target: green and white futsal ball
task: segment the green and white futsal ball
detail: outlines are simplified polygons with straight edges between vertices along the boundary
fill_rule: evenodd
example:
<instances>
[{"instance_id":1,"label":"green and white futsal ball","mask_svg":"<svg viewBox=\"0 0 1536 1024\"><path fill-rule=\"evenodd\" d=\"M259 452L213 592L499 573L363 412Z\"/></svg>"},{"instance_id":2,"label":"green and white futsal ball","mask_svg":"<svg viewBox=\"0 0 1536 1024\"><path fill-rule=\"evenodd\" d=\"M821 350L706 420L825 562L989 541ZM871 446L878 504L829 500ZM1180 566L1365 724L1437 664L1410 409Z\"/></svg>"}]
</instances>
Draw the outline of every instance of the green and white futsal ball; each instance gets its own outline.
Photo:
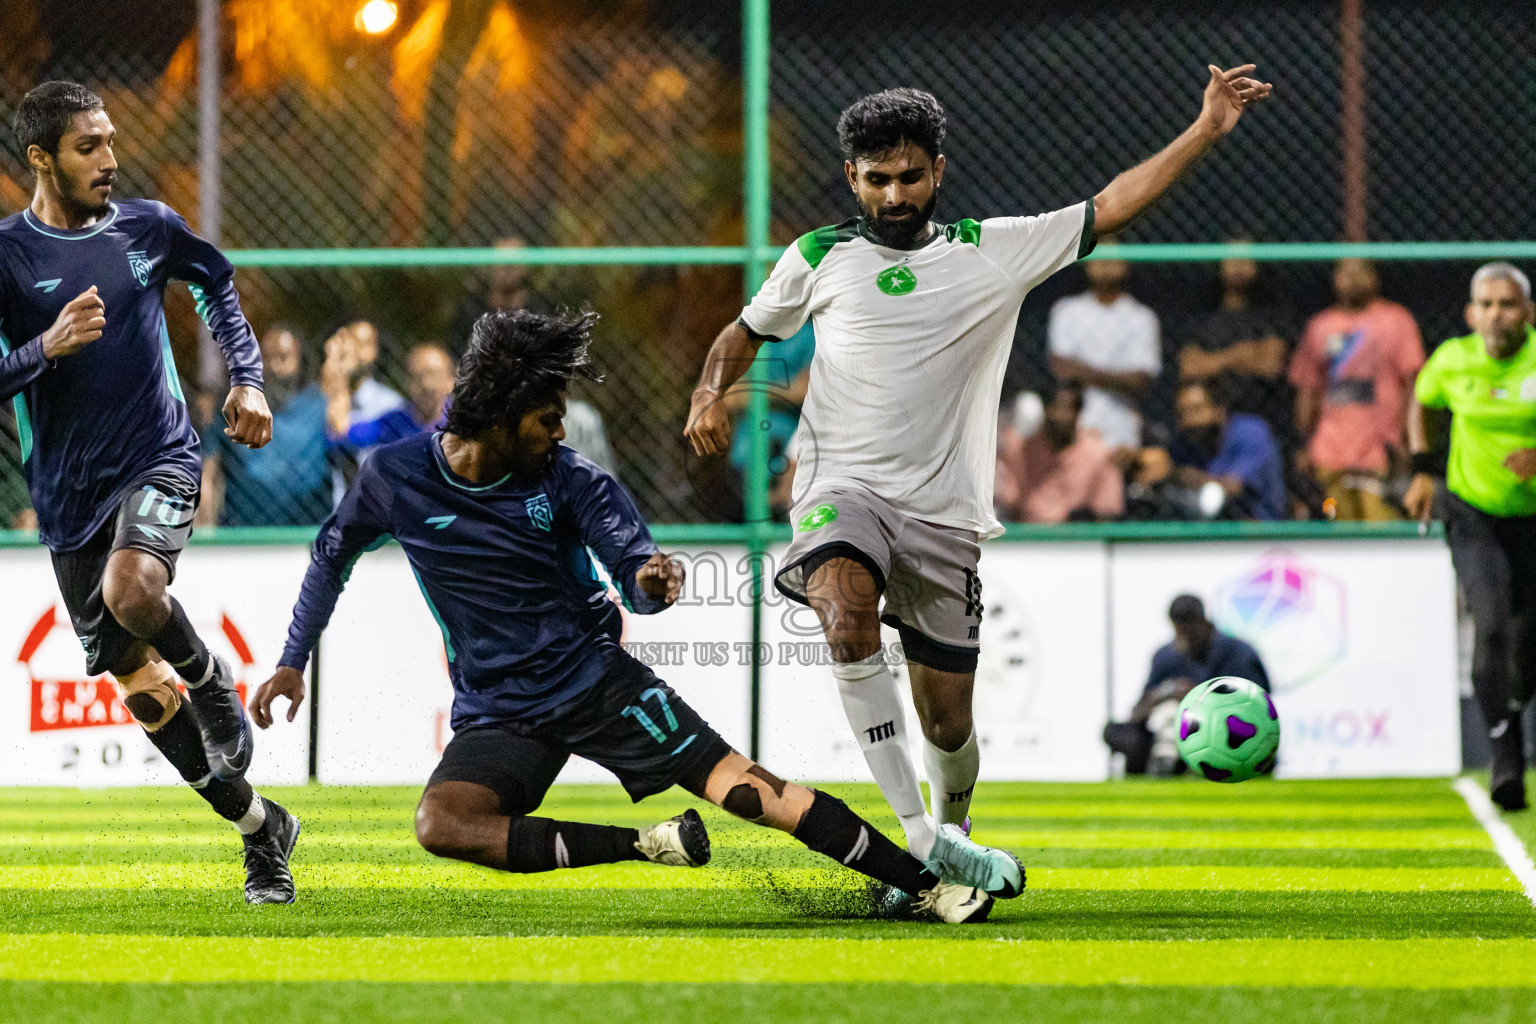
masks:
<instances>
[{"instance_id":1,"label":"green and white futsal ball","mask_svg":"<svg viewBox=\"0 0 1536 1024\"><path fill-rule=\"evenodd\" d=\"M1232 676L1222 676L1205 681L1190 691L1180 703L1178 751L1191 768L1211 781L1233 783L1245 781L1272 771L1275 765L1280 736L1280 727L1274 704L1262 687L1249 680Z\"/></svg>"}]
</instances>

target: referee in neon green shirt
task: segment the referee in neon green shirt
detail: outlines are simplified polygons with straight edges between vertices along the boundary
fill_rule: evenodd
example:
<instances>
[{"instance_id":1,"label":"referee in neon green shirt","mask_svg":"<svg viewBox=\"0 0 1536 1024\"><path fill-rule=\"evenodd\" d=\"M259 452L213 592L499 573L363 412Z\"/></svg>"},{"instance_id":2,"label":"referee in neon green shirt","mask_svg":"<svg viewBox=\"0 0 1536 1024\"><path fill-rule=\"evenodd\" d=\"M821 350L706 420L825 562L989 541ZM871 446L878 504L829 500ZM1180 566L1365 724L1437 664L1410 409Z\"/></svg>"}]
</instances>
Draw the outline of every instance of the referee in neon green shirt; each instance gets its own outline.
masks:
<instances>
[{"instance_id":1,"label":"referee in neon green shirt","mask_svg":"<svg viewBox=\"0 0 1536 1024\"><path fill-rule=\"evenodd\" d=\"M1429 518L1438 466L1428 447L1427 411L1448 409L1453 415L1448 462L1443 466L1447 490L1445 512L1448 544L1474 623L1473 687L1492 741L1491 797L1507 811L1526 808L1524 743L1519 713L1536 690L1536 330L1529 278L1510 263L1489 263L1474 273L1466 318L1475 333L1443 342L1419 373L1407 427L1415 474L1404 503L1421 521Z\"/></svg>"}]
</instances>

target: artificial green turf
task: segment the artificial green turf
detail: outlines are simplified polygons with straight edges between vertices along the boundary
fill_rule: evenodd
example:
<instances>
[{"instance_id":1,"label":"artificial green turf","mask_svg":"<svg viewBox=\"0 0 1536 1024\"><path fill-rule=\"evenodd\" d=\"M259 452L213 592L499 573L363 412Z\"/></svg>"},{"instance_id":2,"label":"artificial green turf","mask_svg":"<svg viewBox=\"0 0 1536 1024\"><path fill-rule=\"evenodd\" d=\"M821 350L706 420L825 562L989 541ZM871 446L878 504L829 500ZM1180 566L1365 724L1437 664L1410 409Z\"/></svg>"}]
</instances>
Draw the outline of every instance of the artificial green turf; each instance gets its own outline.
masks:
<instances>
[{"instance_id":1,"label":"artificial green turf","mask_svg":"<svg viewBox=\"0 0 1536 1024\"><path fill-rule=\"evenodd\" d=\"M18 1021L66 1019L84 1024L121 1024L125 1021L183 1020L214 1024L289 1021L341 1024L383 1020L425 1024L506 1020L625 1021L683 1021L828 1022L927 1020L1000 1021L1087 1021L1120 1024L1167 1024L1187 1021L1304 1020L1311 1024L1402 1024L1411 1020L1447 1024L1526 1024L1533 1019L1530 988L1439 991L1313 988L1211 988L1004 986L917 984L682 985L598 984L575 986L528 984L263 984L236 986L102 985L22 982L0 984L0 1001Z\"/></svg>"},{"instance_id":2,"label":"artificial green turf","mask_svg":"<svg viewBox=\"0 0 1536 1024\"><path fill-rule=\"evenodd\" d=\"M88 959L91 934L258 937L630 937L661 955L684 939L940 939L964 943L1004 940L1264 940L1280 951L1304 940L1536 940L1536 911L1507 878L1481 889L1504 865L1446 780L1253 783L1238 787L1178 780L1084 785L981 785L973 810L978 837L1011 840L1040 883L1018 900L998 904L990 923L972 929L866 919L868 904L843 871L784 838L705 810L716 848L715 862L700 873L640 866L676 888L565 888L557 872L530 880L537 888L497 888L504 877L441 864L415 846L410 828L417 788L306 788L264 790L304 819L295 876L317 880L292 907L247 908L236 888L149 888L123 879L239 862L239 838L186 790L0 790L0 948L52 933L82 934ZM689 1019L836 1020L935 1014L1060 1021L1167 1021L1241 1014L1296 1021L1536 1021L1536 988L1403 991L1395 988L1094 985L929 984L795 984L382 984L377 982L269 983L256 962L238 992L221 985L94 985L36 980L0 984L3 1019L277 1020ZM615 787L557 787L540 814L633 825L657 820L698 802L676 792L635 806ZM1212 888L1142 889L1135 869L1225 868ZM412 884L318 884L334 865L407 871ZM894 836L899 832L872 786L829 786ZM1462 871L1475 887L1449 891L1381 891L1407 868L1453 883ZM35 867L51 865L71 888L17 888ZM1049 869L1103 871L1071 882L1106 888L1051 888ZM1335 869L1365 870L1355 892L1323 885ZM1220 888L1242 878L1264 878L1261 868L1286 869L1271 888ZM1536 827L1516 814L1507 820L1532 843ZM92 865L121 887L96 889ZM907 980L934 981L913 962Z\"/></svg>"}]
</instances>

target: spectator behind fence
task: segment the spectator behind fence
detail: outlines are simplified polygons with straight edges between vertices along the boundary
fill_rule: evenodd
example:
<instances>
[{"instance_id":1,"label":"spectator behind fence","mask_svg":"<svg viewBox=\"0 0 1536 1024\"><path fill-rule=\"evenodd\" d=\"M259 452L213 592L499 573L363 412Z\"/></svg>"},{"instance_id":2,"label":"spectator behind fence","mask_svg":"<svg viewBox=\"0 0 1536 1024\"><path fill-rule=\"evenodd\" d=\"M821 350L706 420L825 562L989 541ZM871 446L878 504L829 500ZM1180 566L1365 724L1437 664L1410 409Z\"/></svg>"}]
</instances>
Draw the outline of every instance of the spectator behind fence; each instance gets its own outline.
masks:
<instances>
[{"instance_id":1,"label":"spectator behind fence","mask_svg":"<svg viewBox=\"0 0 1536 1024\"><path fill-rule=\"evenodd\" d=\"M1174 640L1155 651L1145 689L1126 722L1107 724L1102 737L1111 750L1124 755L1126 774L1172 775L1185 769L1177 754L1178 703L1195 685L1218 676L1236 676L1251 680L1269 692L1271 684L1257 651L1246 642L1219 631L1207 617L1200 598L1185 593L1174 598L1167 613L1175 632Z\"/></svg>"},{"instance_id":2,"label":"spectator behind fence","mask_svg":"<svg viewBox=\"0 0 1536 1024\"><path fill-rule=\"evenodd\" d=\"M203 429L202 497L196 516L197 525L264 526L312 525L321 521L330 510L331 477L325 419L326 400L317 384L305 384L301 375L301 344L294 330L274 325L261 336L260 346L264 370L263 389L273 415L272 440L263 448L251 449L231 441L224 433L222 420L217 418Z\"/></svg>"},{"instance_id":3,"label":"spectator behind fence","mask_svg":"<svg viewBox=\"0 0 1536 1024\"><path fill-rule=\"evenodd\" d=\"M325 343L325 360L321 375L321 386L327 400L327 423L332 439L343 440L353 425L379 419L387 412L403 408L407 403L397 392L374 379L373 374L379 353L377 329L369 321L354 321L337 330Z\"/></svg>"},{"instance_id":4,"label":"spectator behind fence","mask_svg":"<svg viewBox=\"0 0 1536 1024\"><path fill-rule=\"evenodd\" d=\"M1130 266L1122 260L1103 258L1087 262L1088 291L1058 300L1051 310L1048 326L1048 345L1052 373L1059 379L1081 384L1086 389L1081 425L1096 430L1111 448L1135 448L1141 444L1141 405L1161 366L1160 327L1156 313L1126 292ZM1100 245L1100 254L1113 250Z\"/></svg>"},{"instance_id":5,"label":"spectator behind fence","mask_svg":"<svg viewBox=\"0 0 1536 1024\"><path fill-rule=\"evenodd\" d=\"M1260 270L1258 262L1241 256L1221 260L1219 272L1221 292L1217 308L1200 319L1179 351L1179 374L1181 381L1220 381L1227 389L1231 412L1263 416L1283 445L1289 441L1293 420L1293 396L1285 375L1291 318L1287 309L1276 303L1262 301L1259 291Z\"/></svg>"},{"instance_id":6,"label":"spectator behind fence","mask_svg":"<svg viewBox=\"0 0 1536 1024\"><path fill-rule=\"evenodd\" d=\"M484 313L498 309L533 309L540 312L546 311L537 308L536 299L530 283L530 267L525 264L500 263L492 265L484 276L470 279L484 283L465 295L455 312L449 337L461 343L468 339L475 323ZM499 250L517 250L526 248L526 240L516 236L497 239L493 247Z\"/></svg>"},{"instance_id":7,"label":"spectator behind fence","mask_svg":"<svg viewBox=\"0 0 1536 1024\"><path fill-rule=\"evenodd\" d=\"M1070 381L1058 384L1043 407L1043 415L1017 411L999 432L994 502L1000 519L1036 523L1058 523L1070 520L1108 520L1116 518L1124 511L1123 477L1114 460L1114 453L1095 430L1079 426L1084 400L1083 387ZM1022 393L1015 410L1039 403L1031 392Z\"/></svg>"},{"instance_id":8,"label":"spectator behind fence","mask_svg":"<svg viewBox=\"0 0 1536 1024\"><path fill-rule=\"evenodd\" d=\"M1176 399L1177 431L1169 448L1146 447L1136 456L1129 493L1132 519L1182 519L1277 520L1285 517L1287 506L1281 450L1266 422L1253 414L1231 413L1217 383L1187 382L1180 387Z\"/></svg>"},{"instance_id":9,"label":"spectator behind fence","mask_svg":"<svg viewBox=\"0 0 1536 1024\"><path fill-rule=\"evenodd\" d=\"M1395 468L1401 468L1406 452L1404 435L1407 396L1424 357L1420 332L1409 310L1379 296L1379 279L1372 263L1361 259L1345 259L1338 262L1334 273L1335 305L1313 316L1291 362L1290 380L1296 388L1295 427L1308 446L1297 455L1298 469L1315 473L1326 489L1338 519L1390 520L1400 517L1390 499L1389 481Z\"/></svg>"},{"instance_id":10,"label":"spectator behind fence","mask_svg":"<svg viewBox=\"0 0 1536 1024\"><path fill-rule=\"evenodd\" d=\"M415 345L408 354L407 365L409 402L402 406L389 410L377 418L351 423L346 432L345 441L356 449L364 450L442 426L447 399L452 394L457 366L455 360L441 344L431 342Z\"/></svg>"},{"instance_id":11,"label":"spectator behind fence","mask_svg":"<svg viewBox=\"0 0 1536 1024\"><path fill-rule=\"evenodd\" d=\"M568 401L563 422L566 432L563 444L581 453L614 477L618 478L617 467L607 438L602 416L596 407L587 402L573 399Z\"/></svg>"}]
</instances>

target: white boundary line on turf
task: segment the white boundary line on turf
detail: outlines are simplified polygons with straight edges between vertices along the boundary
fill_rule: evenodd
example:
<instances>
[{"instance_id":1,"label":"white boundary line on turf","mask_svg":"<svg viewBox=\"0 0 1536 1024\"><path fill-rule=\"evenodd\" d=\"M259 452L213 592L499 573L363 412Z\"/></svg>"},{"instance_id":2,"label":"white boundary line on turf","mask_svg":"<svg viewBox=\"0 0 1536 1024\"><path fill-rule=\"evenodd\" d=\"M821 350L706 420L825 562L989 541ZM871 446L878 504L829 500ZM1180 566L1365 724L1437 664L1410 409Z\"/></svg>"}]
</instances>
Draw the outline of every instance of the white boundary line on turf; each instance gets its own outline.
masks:
<instances>
[{"instance_id":1,"label":"white boundary line on turf","mask_svg":"<svg viewBox=\"0 0 1536 1024\"><path fill-rule=\"evenodd\" d=\"M1462 777L1455 780L1454 787L1464 799L1472 813L1492 839L1494 847L1521 885L1527 898L1536 906L1536 865L1516 834L1500 817L1486 792L1470 778Z\"/></svg>"}]
</instances>

